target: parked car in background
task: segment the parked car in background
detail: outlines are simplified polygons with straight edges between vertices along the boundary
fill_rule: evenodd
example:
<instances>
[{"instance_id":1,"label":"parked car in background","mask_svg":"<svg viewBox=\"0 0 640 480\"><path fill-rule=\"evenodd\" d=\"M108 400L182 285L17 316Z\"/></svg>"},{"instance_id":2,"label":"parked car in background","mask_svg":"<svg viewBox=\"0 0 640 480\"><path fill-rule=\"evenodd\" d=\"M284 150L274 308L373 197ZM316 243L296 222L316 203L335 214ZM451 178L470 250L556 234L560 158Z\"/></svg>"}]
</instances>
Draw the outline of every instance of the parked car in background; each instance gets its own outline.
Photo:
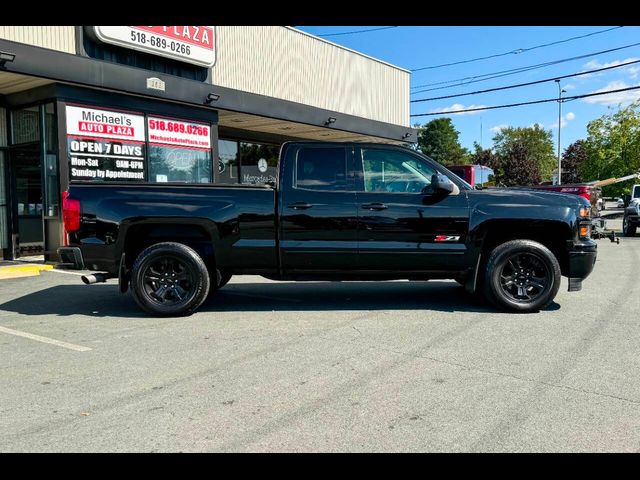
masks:
<instances>
[{"instance_id":1,"label":"parked car in background","mask_svg":"<svg viewBox=\"0 0 640 480\"><path fill-rule=\"evenodd\" d=\"M529 187L530 188L554 192L572 194L580 196L586 199L590 202L593 212L599 212L604 208L599 208L599 202L602 207L601 198L601 188L587 184L568 184L566 185L540 185Z\"/></svg>"},{"instance_id":2,"label":"parked car in background","mask_svg":"<svg viewBox=\"0 0 640 480\"><path fill-rule=\"evenodd\" d=\"M622 198L618 198L616 202L617 209L618 208L624 208L624 200Z\"/></svg>"},{"instance_id":3,"label":"parked car in background","mask_svg":"<svg viewBox=\"0 0 640 480\"><path fill-rule=\"evenodd\" d=\"M473 187L482 186L482 187L495 186L494 177L494 171L489 167L481 165L457 165L448 167L448 169Z\"/></svg>"},{"instance_id":4,"label":"parked car in background","mask_svg":"<svg viewBox=\"0 0 640 480\"><path fill-rule=\"evenodd\" d=\"M640 197L634 198L630 201L629 205L625 208L623 220L623 231L626 237L631 237L635 236L637 229L638 225L640 225Z\"/></svg>"}]
</instances>

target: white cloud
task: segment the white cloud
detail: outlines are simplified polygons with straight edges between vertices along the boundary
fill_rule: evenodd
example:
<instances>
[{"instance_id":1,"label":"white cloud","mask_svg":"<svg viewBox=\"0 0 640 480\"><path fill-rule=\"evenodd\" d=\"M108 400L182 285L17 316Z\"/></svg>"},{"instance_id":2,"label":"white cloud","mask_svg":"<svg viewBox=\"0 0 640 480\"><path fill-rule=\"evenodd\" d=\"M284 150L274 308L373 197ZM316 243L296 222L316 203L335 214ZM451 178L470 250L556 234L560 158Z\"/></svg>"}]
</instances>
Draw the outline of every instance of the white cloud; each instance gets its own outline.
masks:
<instances>
[{"instance_id":1,"label":"white cloud","mask_svg":"<svg viewBox=\"0 0 640 480\"><path fill-rule=\"evenodd\" d=\"M574 84L566 84L566 85L562 87L565 91L567 91L572 90L576 88Z\"/></svg>"},{"instance_id":2,"label":"white cloud","mask_svg":"<svg viewBox=\"0 0 640 480\"><path fill-rule=\"evenodd\" d=\"M590 70L594 69L605 68L619 65L625 63L631 62L633 61L640 60L640 58L636 57L632 57L622 60L616 60L609 62L601 63L597 60L592 60L587 63L583 65L585 69Z\"/></svg>"},{"instance_id":3,"label":"white cloud","mask_svg":"<svg viewBox=\"0 0 640 480\"><path fill-rule=\"evenodd\" d=\"M565 128L569 122L575 119L576 115L572 112L569 112L561 118L560 127L561 128ZM556 120L556 122L550 125L549 128L553 130L558 128L558 123Z\"/></svg>"},{"instance_id":4,"label":"white cloud","mask_svg":"<svg viewBox=\"0 0 640 480\"><path fill-rule=\"evenodd\" d=\"M471 105L465 106L462 104L456 103L451 106L439 109L431 110L430 114L431 113L441 113L445 114L446 113L450 114L469 115L480 113L481 112L469 112L455 113L462 110L481 108L486 107L486 105Z\"/></svg>"},{"instance_id":5,"label":"white cloud","mask_svg":"<svg viewBox=\"0 0 640 480\"><path fill-rule=\"evenodd\" d=\"M498 133L502 130L509 127L509 125L505 124L501 124L490 128L489 130L494 133Z\"/></svg>"},{"instance_id":6,"label":"white cloud","mask_svg":"<svg viewBox=\"0 0 640 480\"><path fill-rule=\"evenodd\" d=\"M640 60L640 57L632 57L621 60L616 60L609 62L601 63L596 59L592 60L582 66L587 70L592 70L597 69L617 66L626 63L634 61ZM629 66L622 69L622 71L628 74L633 78L636 78L638 76L638 72L640 72L640 68L636 66ZM585 78L604 75L607 71L583 75L577 78ZM615 70L619 72L621 70Z\"/></svg>"},{"instance_id":7,"label":"white cloud","mask_svg":"<svg viewBox=\"0 0 640 480\"><path fill-rule=\"evenodd\" d=\"M591 104L610 105L627 104L640 99L640 90L632 90L630 91L626 91L590 97L581 100ZM611 82L604 87L589 93L598 93L613 90L628 88L632 86L638 86L636 85L630 85L621 80L617 80Z\"/></svg>"}]
</instances>

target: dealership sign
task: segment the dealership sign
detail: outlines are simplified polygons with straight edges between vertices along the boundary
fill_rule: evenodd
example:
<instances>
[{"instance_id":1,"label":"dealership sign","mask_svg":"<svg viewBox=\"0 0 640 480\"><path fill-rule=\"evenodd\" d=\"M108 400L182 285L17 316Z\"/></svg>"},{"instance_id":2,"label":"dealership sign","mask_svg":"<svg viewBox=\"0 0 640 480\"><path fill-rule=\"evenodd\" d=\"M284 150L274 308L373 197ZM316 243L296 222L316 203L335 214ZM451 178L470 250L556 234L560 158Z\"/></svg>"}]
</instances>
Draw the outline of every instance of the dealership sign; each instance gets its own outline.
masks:
<instances>
[{"instance_id":1,"label":"dealership sign","mask_svg":"<svg viewBox=\"0 0 640 480\"><path fill-rule=\"evenodd\" d=\"M116 45L122 47L162 56L176 60L193 64L204 67L210 67L214 65L216 60L215 37L215 27L211 26L93 26L93 32L97 39L105 43Z\"/></svg>"},{"instance_id":2,"label":"dealership sign","mask_svg":"<svg viewBox=\"0 0 640 480\"><path fill-rule=\"evenodd\" d=\"M78 136L141 141L145 141L144 122L144 117L141 115L136 115L119 111L103 110L85 107L67 105L66 110L66 116L67 134Z\"/></svg>"},{"instance_id":3,"label":"dealership sign","mask_svg":"<svg viewBox=\"0 0 640 480\"><path fill-rule=\"evenodd\" d=\"M67 105L65 110L67 131L67 154L69 161L69 180L114 181L126 181L145 180L145 145L144 116L126 112L106 110L77 106Z\"/></svg>"},{"instance_id":4,"label":"dealership sign","mask_svg":"<svg viewBox=\"0 0 640 480\"><path fill-rule=\"evenodd\" d=\"M147 122L149 137L149 143L153 143L178 146L183 147L204 149L209 150L211 147L211 135L209 125L191 122L186 122L173 119L153 117L149 116Z\"/></svg>"}]
</instances>

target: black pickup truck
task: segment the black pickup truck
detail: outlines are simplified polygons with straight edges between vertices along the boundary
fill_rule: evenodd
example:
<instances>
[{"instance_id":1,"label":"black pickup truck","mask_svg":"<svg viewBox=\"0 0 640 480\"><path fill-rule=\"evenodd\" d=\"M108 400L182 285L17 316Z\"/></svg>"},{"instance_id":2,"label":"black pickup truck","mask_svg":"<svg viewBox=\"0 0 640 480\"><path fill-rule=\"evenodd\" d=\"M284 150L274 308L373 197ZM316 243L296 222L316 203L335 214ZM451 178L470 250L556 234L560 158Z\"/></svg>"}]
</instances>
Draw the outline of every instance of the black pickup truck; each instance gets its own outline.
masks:
<instances>
[{"instance_id":1,"label":"black pickup truck","mask_svg":"<svg viewBox=\"0 0 640 480\"><path fill-rule=\"evenodd\" d=\"M527 312L545 308L556 296L562 275L569 277L569 291L580 290L582 282L593 270L598 246L590 237L590 203L580 196L530 190L474 189L446 168L413 150L398 146L357 143L290 142L281 147L277 185L72 183L64 196L63 217L69 243L58 251L64 263L99 273L82 277L86 284L117 277L122 293L130 288L137 305L152 315L175 316L193 313L213 291L223 287L233 275L256 274L274 280L408 280L454 279L472 293L479 292L500 309Z\"/></svg>"}]
</instances>

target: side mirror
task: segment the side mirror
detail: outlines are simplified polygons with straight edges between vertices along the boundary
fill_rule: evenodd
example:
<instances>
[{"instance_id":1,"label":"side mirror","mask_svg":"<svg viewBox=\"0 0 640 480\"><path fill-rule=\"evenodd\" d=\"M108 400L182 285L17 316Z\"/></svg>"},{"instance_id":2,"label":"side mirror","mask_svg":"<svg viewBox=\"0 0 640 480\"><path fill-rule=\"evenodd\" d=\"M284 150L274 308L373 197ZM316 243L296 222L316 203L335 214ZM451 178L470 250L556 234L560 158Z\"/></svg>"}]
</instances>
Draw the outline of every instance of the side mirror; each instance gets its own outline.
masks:
<instances>
[{"instance_id":1,"label":"side mirror","mask_svg":"<svg viewBox=\"0 0 640 480\"><path fill-rule=\"evenodd\" d=\"M431 181L431 185L427 186L423 192L427 190L432 193L437 194L441 194L446 195L451 194L454 190L454 185L448 177L442 174L433 174Z\"/></svg>"}]
</instances>

